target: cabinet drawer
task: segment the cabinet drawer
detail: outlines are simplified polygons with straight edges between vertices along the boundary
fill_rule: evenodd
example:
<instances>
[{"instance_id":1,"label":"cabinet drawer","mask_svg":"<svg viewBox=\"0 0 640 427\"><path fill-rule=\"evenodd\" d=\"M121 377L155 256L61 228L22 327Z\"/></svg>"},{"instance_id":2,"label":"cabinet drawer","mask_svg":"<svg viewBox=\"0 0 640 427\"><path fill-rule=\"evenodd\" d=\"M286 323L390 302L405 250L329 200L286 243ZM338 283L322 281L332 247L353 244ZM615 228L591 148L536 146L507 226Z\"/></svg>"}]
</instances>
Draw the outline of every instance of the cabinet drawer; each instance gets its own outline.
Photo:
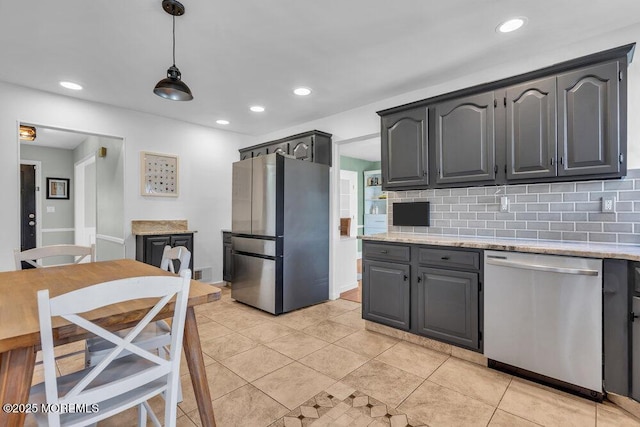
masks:
<instances>
[{"instance_id":1,"label":"cabinet drawer","mask_svg":"<svg viewBox=\"0 0 640 427\"><path fill-rule=\"evenodd\" d=\"M472 251L452 250L428 248L419 248L418 253L418 261L420 264L435 265L447 268L457 269L476 270L480 270L480 256L478 252Z\"/></svg>"},{"instance_id":2,"label":"cabinet drawer","mask_svg":"<svg viewBox=\"0 0 640 427\"><path fill-rule=\"evenodd\" d=\"M410 247L402 245L378 244L365 242L363 248L363 256L367 259L375 259L405 262L410 262Z\"/></svg>"}]
</instances>

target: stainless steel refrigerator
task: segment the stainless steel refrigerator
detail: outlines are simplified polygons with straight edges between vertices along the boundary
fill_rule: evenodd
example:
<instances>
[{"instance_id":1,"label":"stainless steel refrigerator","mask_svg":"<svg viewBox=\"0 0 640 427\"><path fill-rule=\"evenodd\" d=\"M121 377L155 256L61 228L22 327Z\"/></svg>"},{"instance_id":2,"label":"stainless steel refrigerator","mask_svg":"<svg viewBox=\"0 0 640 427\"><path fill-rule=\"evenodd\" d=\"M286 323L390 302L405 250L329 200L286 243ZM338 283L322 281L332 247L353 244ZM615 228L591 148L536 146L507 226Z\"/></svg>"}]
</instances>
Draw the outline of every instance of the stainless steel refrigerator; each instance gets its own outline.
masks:
<instances>
[{"instance_id":1,"label":"stainless steel refrigerator","mask_svg":"<svg viewBox=\"0 0 640 427\"><path fill-rule=\"evenodd\" d=\"M233 255L232 298L244 303L274 314L279 314L328 300L329 276L329 166L295 159L278 154L271 154L233 163L232 200L232 243Z\"/></svg>"}]
</instances>

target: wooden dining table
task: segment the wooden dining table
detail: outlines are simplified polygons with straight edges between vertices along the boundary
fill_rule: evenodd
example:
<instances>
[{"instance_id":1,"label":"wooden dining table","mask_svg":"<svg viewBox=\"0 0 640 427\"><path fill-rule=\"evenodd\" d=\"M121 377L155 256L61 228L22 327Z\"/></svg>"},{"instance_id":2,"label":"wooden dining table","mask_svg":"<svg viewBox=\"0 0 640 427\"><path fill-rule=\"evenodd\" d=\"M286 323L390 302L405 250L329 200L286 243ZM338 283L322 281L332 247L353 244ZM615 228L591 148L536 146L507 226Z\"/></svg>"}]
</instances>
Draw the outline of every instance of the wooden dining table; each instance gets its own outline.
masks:
<instances>
[{"instance_id":1,"label":"wooden dining table","mask_svg":"<svg viewBox=\"0 0 640 427\"><path fill-rule=\"evenodd\" d=\"M40 331L36 295L38 290L49 289L51 297L95 284L113 280L143 276L160 276L172 274L155 267L130 259L116 260L6 272L0 272L0 404L27 404L35 365L36 353L40 348ZM190 289L186 317L183 345L201 420L203 426L215 426L214 416L194 310L195 306L220 299L221 289L192 280ZM152 299L140 299L113 305L89 312L86 316L101 326L111 330L123 329L135 325L156 302ZM61 345L87 338L85 332L61 318L53 318L54 345ZM25 417L25 412L7 413L3 409L0 413L0 426L23 426ZM155 319L169 318L173 313L174 304L170 302Z\"/></svg>"}]
</instances>

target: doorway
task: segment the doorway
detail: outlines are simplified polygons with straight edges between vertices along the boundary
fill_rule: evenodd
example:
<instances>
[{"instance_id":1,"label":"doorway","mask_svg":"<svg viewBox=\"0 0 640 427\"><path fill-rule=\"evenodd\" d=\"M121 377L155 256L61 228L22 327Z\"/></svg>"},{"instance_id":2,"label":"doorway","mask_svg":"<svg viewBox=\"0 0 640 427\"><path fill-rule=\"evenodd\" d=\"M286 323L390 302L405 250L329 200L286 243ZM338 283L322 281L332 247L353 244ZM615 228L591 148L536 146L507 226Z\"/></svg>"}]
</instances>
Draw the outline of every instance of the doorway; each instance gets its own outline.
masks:
<instances>
[{"instance_id":1,"label":"doorway","mask_svg":"<svg viewBox=\"0 0 640 427\"><path fill-rule=\"evenodd\" d=\"M41 217L40 206L38 195L41 185L40 168L41 170L40 162L24 160L20 164L20 221L21 239L20 250L22 251L34 248L38 246L41 239L39 222ZM22 262L22 269L34 268L31 264Z\"/></svg>"},{"instance_id":2,"label":"doorway","mask_svg":"<svg viewBox=\"0 0 640 427\"><path fill-rule=\"evenodd\" d=\"M19 163L40 162L36 172L41 174L41 178L36 177L36 189L43 188L36 192L36 247L60 244L79 244L85 246L96 243L96 260L120 259L125 257L124 190L124 142L122 138L104 136L28 123L20 123L36 128L36 138L32 141L20 140ZM54 194L48 195L43 182L45 178L67 181L65 197L58 197ZM54 257L50 260L43 261L43 265L70 263L73 258ZM29 237L29 232L21 228L21 240Z\"/></svg>"},{"instance_id":3,"label":"doorway","mask_svg":"<svg viewBox=\"0 0 640 427\"><path fill-rule=\"evenodd\" d=\"M372 175L379 172L381 165L380 160L381 156L380 137L376 133L340 142L336 144L336 155L334 161L339 171L339 179L335 180L333 190L338 197L334 199L338 205L336 214L338 218L344 215L343 203L345 199L342 193L342 178L346 173L355 174L357 181L357 194L356 198L357 208L356 221L352 222L352 227L356 233L352 236L359 236L365 233L366 227L372 218L372 212L376 213L386 211L386 200L375 200L375 205L379 208L372 211L371 192L373 182ZM334 265L333 269L334 287L333 296L361 302L362 249L362 241L357 238L349 248L341 239L334 239ZM349 281L343 280L346 275L354 278ZM382 181L378 179L374 184L378 185ZM384 223L382 231L386 231L386 223ZM351 283L347 288L346 283Z\"/></svg>"}]
</instances>

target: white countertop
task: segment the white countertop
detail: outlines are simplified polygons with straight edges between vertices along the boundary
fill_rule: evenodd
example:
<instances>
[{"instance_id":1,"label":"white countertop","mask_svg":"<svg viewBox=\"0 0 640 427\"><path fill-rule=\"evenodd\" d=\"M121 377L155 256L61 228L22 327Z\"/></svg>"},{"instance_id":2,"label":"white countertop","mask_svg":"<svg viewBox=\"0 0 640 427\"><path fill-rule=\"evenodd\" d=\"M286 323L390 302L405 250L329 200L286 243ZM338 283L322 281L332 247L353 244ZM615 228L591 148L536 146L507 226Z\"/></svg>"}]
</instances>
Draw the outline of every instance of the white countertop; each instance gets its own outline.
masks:
<instances>
[{"instance_id":1,"label":"white countertop","mask_svg":"<svg viewBox=\"0 0 640 427\"><path fill-rule=\"evenodd\" d=\"M640 261L640 245L596 243L517 239L464 236L435 235L411 233L381 233L376 235L358 236L364 240L398 243L408 243L429 245L498 250L532 253L561 255L578 256L594 258L604 258L623 259L633 261Z\"/></svg>"}]
</instances>

